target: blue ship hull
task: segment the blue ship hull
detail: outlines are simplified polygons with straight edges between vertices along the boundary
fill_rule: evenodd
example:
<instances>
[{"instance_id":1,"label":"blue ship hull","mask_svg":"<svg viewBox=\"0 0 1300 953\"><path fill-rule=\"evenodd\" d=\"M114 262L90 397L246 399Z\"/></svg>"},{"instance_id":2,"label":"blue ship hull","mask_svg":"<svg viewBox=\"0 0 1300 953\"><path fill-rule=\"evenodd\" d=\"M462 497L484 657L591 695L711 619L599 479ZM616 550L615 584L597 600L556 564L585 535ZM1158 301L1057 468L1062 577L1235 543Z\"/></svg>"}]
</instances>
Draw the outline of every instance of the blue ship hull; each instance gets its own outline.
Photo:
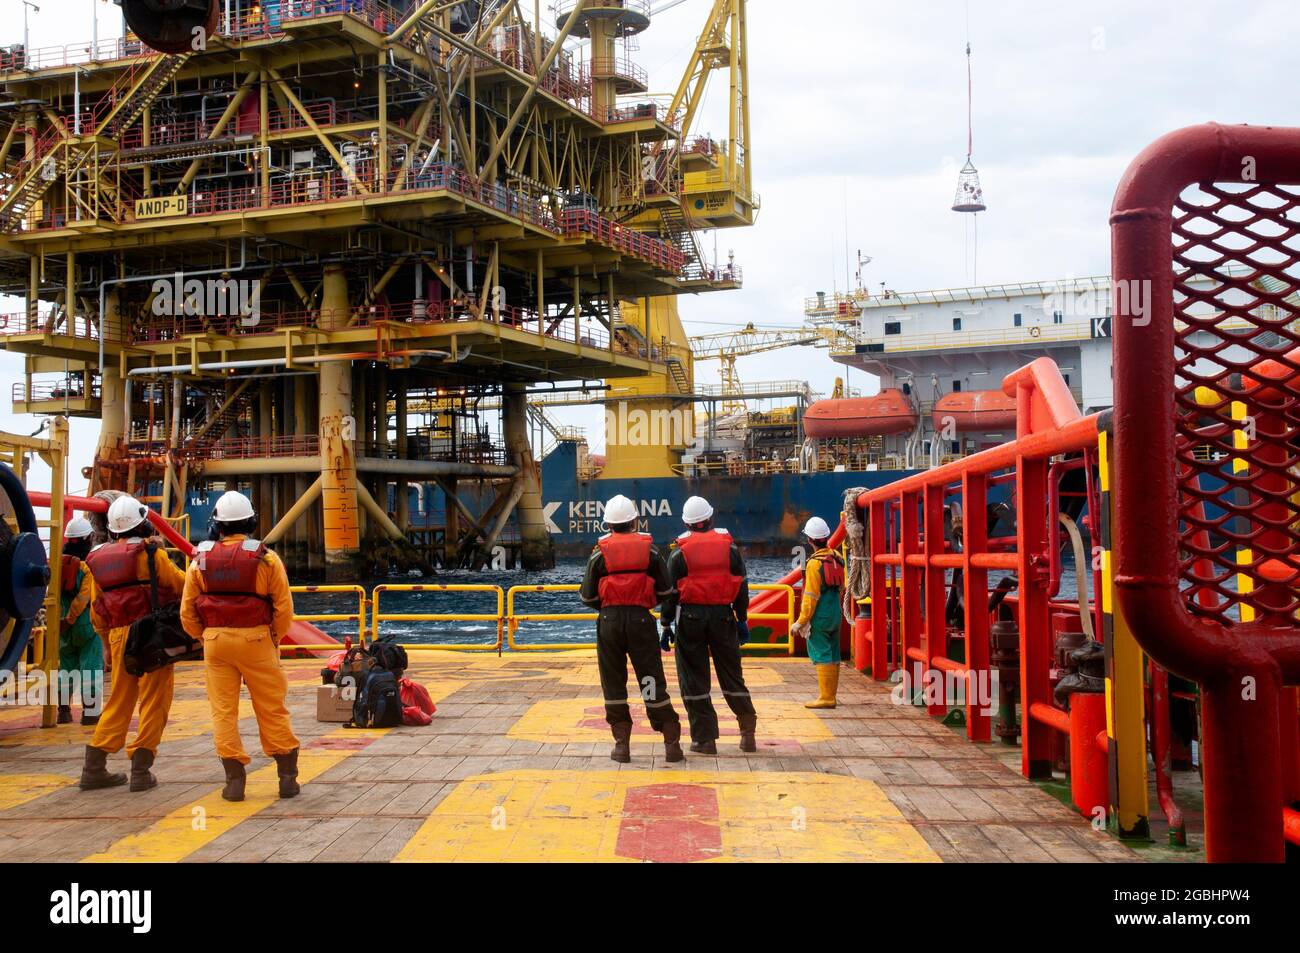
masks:
<instances>
[{"instance_id":1,"label":"blue ship hull","mask_svg":"<svg viewBox=\"0 0 1300 953\"><path fill-rule=\"evenodd\" d=\"M749 555L785 556L801 543L800 531L810 516L819 515L834 527L842 508L844 491L853 487L876 488L896 481L917 471L858 471L838 473L785 474L737 477L667 477L578 480L575 444L561 444L542 461L543 495L548 523L559 555L586 555L606 528L600 513L606 500L620 493L636 503L641 513L641 529L663 545L682 533L681 508L688 496L704 496L715 507L715 524L729 530Z\"/></svg>"}]
</instances>

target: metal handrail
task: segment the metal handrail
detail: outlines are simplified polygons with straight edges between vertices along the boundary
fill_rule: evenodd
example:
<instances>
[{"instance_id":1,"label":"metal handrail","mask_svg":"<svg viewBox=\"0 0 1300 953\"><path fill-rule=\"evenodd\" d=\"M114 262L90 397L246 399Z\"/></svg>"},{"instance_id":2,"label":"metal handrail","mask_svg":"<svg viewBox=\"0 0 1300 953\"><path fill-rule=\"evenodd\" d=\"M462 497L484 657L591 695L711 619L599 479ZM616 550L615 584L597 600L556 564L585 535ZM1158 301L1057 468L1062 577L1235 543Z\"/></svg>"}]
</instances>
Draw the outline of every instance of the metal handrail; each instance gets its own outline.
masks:
<instances>
[{"instance_id":1,"label":"metal handrail","mask_svg":"<svg viewBox=\"0 0 1300 953\"><path fill-rule=\"evenodd\" d=\"M372 589L371 608L371 641L379 641L381 623L385 621L429 622L452 622L487 621L496 623L497 635L494 643L396 643L409 651L501 651L505 624L505 594L501 586L481 584L381 584ZM497 594L496 613L384 613L381 609L381 595L385 592L484 592Z\"/></svg>"}]
</instances>

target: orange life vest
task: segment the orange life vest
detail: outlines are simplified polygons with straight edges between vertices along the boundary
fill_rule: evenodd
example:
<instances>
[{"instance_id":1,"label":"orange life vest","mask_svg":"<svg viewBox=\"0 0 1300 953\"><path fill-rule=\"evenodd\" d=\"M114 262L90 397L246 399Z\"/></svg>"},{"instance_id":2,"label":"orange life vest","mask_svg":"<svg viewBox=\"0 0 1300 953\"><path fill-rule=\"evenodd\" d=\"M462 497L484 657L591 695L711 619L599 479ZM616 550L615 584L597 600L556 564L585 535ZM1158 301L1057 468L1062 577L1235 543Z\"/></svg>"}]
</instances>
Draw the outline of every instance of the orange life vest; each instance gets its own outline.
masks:
<instances>
[{"instance_id":1,"label":"orange life vest","mask_svg":"<svg viewBox=\"0 0 1300 953\"><path fill-rule=\"evenodd\" d=\"M77 578L83 561L75 556L64 554L61 558L60 580L62 593L74 594L78 591Z\"/></svg>"},{"instance_id":2,"label":"orange life vest","mask_svg":"<svg viewBox=\"0 0 1300 953\"><path fill-rule=\"evenodd\" d=\"M95 580L99 595L94 604L94 612L111 628L125 627L147 616L152 610L148 569L143 579L139 575L138 556L144 552L150 560L154 558L153 552L145 548L144 541L136 539L111 542L98 547L89 553L86 561ZM159 600L164 604L178 601L170 591L159 588Z\"/></svg>"},{"instance_id":3,"label":"orange life vest","mask_svg":"<svg viewBox=\"0 0 1300 953\"><path fill-rule=\"evenodd\" d=\"M236 627L243 628L270 625L274 613L270 597L256 592L258 569L267 549L259 540L247 539L234 544L208 543L200 545L198 553L198 567L204 582L205 592L195 599L195 608L205 627Z\"/></svg>"},{"instance_id":4,"label":"orange life vest","mask_svg":"<svg viewBox=\"0 0 1300 953\"><path fill-rule=\"evenodd\" d=\"M607 534L599 539L598 546L604 558L607 575L599 579L598 592L602 607L625 606L640 606L648 609L657 605L658 601L653 578L648 574L652 542L649 534L634 532Z\"/></svg>"},{"instance_id":5,"label":"orange life vest","mask_svg":"<svg viewBox=\"0 0 1300 953\"><path fill-rule=\"evenodd\" d=\"M687 575L678 582L681 603L691 605L731 605L739 592L743 577L732 575L730 557L733 539L725 529L717 529L712 531L696 532L689 531L678 537L678 545L687 564Z\"/></svg>"}]
</instances>

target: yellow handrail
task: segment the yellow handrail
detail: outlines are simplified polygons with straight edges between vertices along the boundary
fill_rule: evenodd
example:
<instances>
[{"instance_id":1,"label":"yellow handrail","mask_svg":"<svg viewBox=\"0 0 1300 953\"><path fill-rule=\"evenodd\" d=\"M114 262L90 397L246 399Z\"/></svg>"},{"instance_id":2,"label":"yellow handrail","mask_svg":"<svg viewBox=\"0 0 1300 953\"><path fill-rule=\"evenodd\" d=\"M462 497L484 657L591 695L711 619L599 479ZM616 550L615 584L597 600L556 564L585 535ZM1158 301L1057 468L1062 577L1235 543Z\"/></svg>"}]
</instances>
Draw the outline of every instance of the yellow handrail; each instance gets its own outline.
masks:
<instances>
[{"instance_id":1,"label":"yellow handrail","mask_svg":"<svg viewBox=\"0 0 1300 953\"><path fill-rule=\"evenodd\" d=\"M795 591L791 585L779 583L751 583L749 587L750 591L784 591L787 597L785 613L753 613L748 616L748 620L785 621L787 626L787 638L785 642L750 642L742 644L741 648L759 651L773 651L784 649L793 657L795 649L795 641L790 629L795 619Z\"/></svg>"},{"instance_id":2,"label":"yellow handrail","mask_svg":"<svg viewBox=\"0 0 1300 953\"><path fill-rule=\"evenodd\" d=\"M508 647L513 651L530 651L581 648L590 648L595 646L595 642L550 643L524 644L515 641L515 635L521 621L560 621L564 620L585 621L595 621L599 613L591 611L568 613L531 613L519 615L515 611L515 600L518 593L557 592L576 592L581 590L580 584L552 584L550 585L524 585L511 587L508 591L506 611Z\"/></svg>"},{"instance_id":3,"label":"yellow handrail","mask_svg":"<svg viewBox=\"0 0 1300 953\"><path fill-rule=\"evenodd\" d=\"M312 622L357 622L357 644L364 646L368 629L367 610L368 600L366 590L361 585L304 585L289 587L292 594L351 594L357 597L357 612L351 613L293 614L294 621ZM329 644L321 645L281 645L281 652L307 650L323 650L339 647Z\"/></svg>"},{"instance_id":4,"label":"yellow handrail","mask_svg":"<svg viewBox=\"0 0 1300 953\"><path fill-rule=\"evenodd\" d=\"M372 592L371 613L371 641L379 639L380 625L384 621L448 622L463 621L488 621L496 623L497 635L494 643L397 643L409 651L501 651L505 618L505 595L501 586L478 584L384 584L375 587ZM385 592L486 592L497 594L496 613L382 613L381 594Z\"/></svg>"}]
</instances>

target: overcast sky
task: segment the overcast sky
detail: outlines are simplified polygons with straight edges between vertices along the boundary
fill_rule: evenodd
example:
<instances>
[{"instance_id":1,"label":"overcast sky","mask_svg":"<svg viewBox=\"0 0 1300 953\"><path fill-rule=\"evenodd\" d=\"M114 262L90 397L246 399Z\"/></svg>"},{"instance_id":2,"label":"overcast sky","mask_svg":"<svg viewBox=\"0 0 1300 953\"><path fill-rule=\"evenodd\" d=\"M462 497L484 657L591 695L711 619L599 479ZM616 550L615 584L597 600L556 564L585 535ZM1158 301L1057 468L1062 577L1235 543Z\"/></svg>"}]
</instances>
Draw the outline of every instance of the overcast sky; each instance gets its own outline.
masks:
<instances>
[{"instance_id":1,"label":"overcast sky","mask_svg":"<svg viewBox=\"0 0 1300 953\"><path fill-rule=\"evenodd\" d=\"M691 333L709 333L737 324L797 325L804 295L845 286L846 218L848 251L872 256L865 283L902 291L967 285L973 277L969 218L949 210L966 143L965 0L750 0L751 162L763 205L756 227L717 233L720 255L733 248L746 276L743 291L682 297L681 311ZM978 281L982 284L1088 276L1108 272L1107 214L1114 187L1127 163L1147 143L1168 130L1203 121L1296 125L1293 41L1300 3L1121 0L1063 2L971 0L969 17L974 76L974 155L990 209L978 217ZM649 71L654 92L674 90L711 2L687 0L655 19L634 56ZM31 44L46 47L91 38L91 6L101 11L100 37L120 33L119 10L105 0L38 0L41 10L31 15ZM746 381L802 377L824 392L843 369L817 350L798 349L741 359L738 370ZM695 132L725 133L726 85L719 74ZM19 0L2 0L0 45L22 42L22 9ZM88 463L98 422L73 421L78 468ZM40 421L8 415L8 387L1 392L0 428L30 433ZM586 425L596 447L603 443L597 410L566 411L570 422ZM19 378L21 360L0 354L5 384ZM701 382L716 382L718 364L710 361L696 370ZM860 374L851 383L871 390L873 384Z\"/></svg>"}]
</instances>

